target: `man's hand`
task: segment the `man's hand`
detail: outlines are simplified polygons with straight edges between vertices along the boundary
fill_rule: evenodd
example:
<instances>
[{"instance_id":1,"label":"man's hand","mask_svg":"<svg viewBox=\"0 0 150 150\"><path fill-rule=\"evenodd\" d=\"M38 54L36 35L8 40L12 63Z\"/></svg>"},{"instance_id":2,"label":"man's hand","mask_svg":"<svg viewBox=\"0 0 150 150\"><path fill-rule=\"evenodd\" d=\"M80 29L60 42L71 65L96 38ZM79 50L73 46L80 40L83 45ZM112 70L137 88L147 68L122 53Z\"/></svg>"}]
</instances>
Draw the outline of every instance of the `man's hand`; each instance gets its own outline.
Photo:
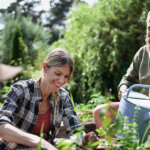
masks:
<instances>
[{"instance_id":1,"label":"man's hand","mask_svg":"<svg viewBox=\"0 0 150 150\"><path fill-rule=\"evenodd\" d=\"M119 90L118 95L119 100L121 100L122 94L122 92L129 90L128 89L127 85L122 85Z\"/></svg>"}]
</instances>

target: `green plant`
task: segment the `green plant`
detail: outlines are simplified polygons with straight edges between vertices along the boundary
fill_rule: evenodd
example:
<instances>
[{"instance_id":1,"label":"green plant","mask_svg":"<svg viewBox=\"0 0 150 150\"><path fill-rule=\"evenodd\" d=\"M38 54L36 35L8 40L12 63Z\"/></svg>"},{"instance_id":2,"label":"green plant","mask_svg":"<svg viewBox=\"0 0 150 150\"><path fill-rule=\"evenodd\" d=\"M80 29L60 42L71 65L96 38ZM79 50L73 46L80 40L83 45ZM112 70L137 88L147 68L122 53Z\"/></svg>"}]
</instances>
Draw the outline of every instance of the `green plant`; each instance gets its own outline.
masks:
<instances>
[{"instance_id":1,"label":"green plant","mask_svg":"<svg viewBox=\"0 0 150 150\"><path fill-rule=\"evenodd\" d=\"M85 104L86 103L80 103L78 104L74 102L72 94L70 94L71 96L71 100L73 103L75 107L74 107L76 112L77 112L79 120L82 121L93 121L93 110L97 105L111 102L111 101L114 97L112 95L108 95L107 97L102 95L101 92L97 92L99 93L95 93L90 96L90 100Z\"/></svg>"},{"instance_id":2,"label":"green plant","mask_svg":"<svg viewBox=\"0 0 150 150\"><path fill-rule=\"evenodd\" d=\"M3 103L0 103L0 107L2 107Z\"/></svg>"},{"instance_id":3,"label":"green plant","mask_svg":"<svg viewBox=\"0 0 150 150\"><path fill-rule=\"evenodd\" d=\"M113 125L112 123L108 121L106 124L104 124L105 129L102 129L102 128L95 130L97 131L99 136L101 137L105 136L105 141L103 141L103 145L105 146L107 144L106 148L104 149L109 150L144 150L148 148L149 146L149 138L146 143L146 144L143 142L144 136L141 143L138 134L137 130L138 132L137 126L136 119L138 112L138 107L137 107L135 112L133 122L131 123L128 122L128 117L124 117L124 119L119 111L118 114L118 116L116 121ZM102 113L101 120L105 122L106 119L102 117L106 115ZM150 124L145 131L145 135L147 133L150 128ZM114 139L114 134L115 136L115 142Z\"/></svg>"},{"instance_id":4,"label":"green plant","mask_svg":"<svg viewBox=\"0 0 150 150\"><path fill-rule=\"evenodd\" d=\"M99 145L99 141L97 142L93 142L93 143L89 141L88 143L84 145L82 142L84 141L82 141L84 134L83 135L83 130L82 128L78 128L76 131L76 133L71 136L68 142L68 140L64 141L66 140L59 142L61 143L58 143L56 147L60 149L58 150L92 150Z\"/></svg>"},{"instance_id":5,"label":"green plant","mask_svg":"<svg viewBox=\"0 0 150 150\"><path fill-rule=\"evenodd\" d=\"M5 85L4 87L3 85L3 89L2 87L1 92L2 96L1 97L3 102L4 98L9 91L10 90L10 86Z\"/></svg>"},{"instance_id":6,"label":"green plant","mask_svg":"<svg viewBox=\"0 0 150 150\"><path fill-rule=\"evenodd\" d=\"M95 93L91 94L90 98L87 103L89 105L93 107L91 108L95 108L97 105L101 104L110 103L113 99L114 101L114 96L110 94L106 96L102 95L102 93L100 92L93 92Z\"/></svg>"},{"instance_id":7,"label":"green plant","mask_svg":"<svg viewBox=\"0 0 150 150\"><path fill-rule=\"evenodd\" d=\"M44 124L43 122L40 133L40 141L36 150L42 150L41 145L41 140L43 136L43 132Z\"/></svg>"}]
</instances>

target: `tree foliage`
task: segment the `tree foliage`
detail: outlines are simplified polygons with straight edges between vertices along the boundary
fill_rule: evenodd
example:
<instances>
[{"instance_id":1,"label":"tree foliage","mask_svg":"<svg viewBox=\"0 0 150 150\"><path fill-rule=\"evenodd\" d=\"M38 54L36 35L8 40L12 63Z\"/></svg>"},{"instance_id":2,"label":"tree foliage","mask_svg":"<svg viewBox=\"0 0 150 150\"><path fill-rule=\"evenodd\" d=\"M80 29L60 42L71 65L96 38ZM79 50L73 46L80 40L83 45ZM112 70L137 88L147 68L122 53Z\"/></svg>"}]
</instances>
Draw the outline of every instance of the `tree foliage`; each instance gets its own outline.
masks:
<instances>
[{"instance_id":1,"label":"tree foliage","mask_svg":"<svg viewBox=\"0 0 150 150\"><path fill-rule=\"evenodd\" d=\"M59 38L59 36L63 36L64 32L65 26L66 17L74 1L72 0L58 0L60 1L54 0L50 0L50 9L48 14L46 18L46 23L43 25L48 28L52 31L52 37L50 41L50 43L51 43L58 40Z\"/></svg>"},{"instance_id":2,"label":"tree foliage","mask_svg":"<svg viewBox=\"0 0 150 150\"><path fill-rule=\"evenodd\" d=\"M50 37L51 36L50 31L45 30L43 26L39 24L35 24L33 23L31 18L29 17L23 17L19 12L20 12L18 9L18 14L17 17L16 17L12 15L5 14L3 18L4 19L5 27L2 31L1 39L0 43L0 49L2 49L3 53L3 62L7 64L10 62L9 57L11 47L18 46L16 45L12 46L11 40L13 35L16 31L16 27L19 28L19 29L21 33L21 37L20 42L25 43L23 44L26 48L27 54L30 58L30 63L33 65L36 58L38 49L41 49L46 50L48 47L48 41Z\"/></svg>"},{"instance_id":3,"label":"tree foliage","mask_svg":"<svg viewBox=\"0 0 150 150\"><path fill-rule=\"evenodd\" d=\"M117 95L117 86L119 82L132 60L133 56L139 48L145 44L145 33L146 17L148 10L148 0L143 1L139 0L99 0L99 2L91 7L86 4L81 5L73 8L69 16L69 21L66 32L63 39L55 42L51 48L58 47L58 46L66 48L71 54L74 60L75 68L73 76L71 83L70 89L76 102L87 102L90 98L91 94L96 93L100 91L106 95L110 93Z\"/></svg>"},{"instance_id":4,"label":"tree foliage","mask_svg":"<svg viewBox=\"0 0 150 150\"><path fill-rule=\"evenodd\" d=\"M10 5L8 8L4 9L0 9L0 20L2 16L7 13L9 15L14 15L12 16L16 19L18 16L18 10L20 10L21 17L22 16L26 18L26 17L30 17L32 22L35 23L39 23L41 24L46 28L51 31L51 36L49 39L49 43L51 43L58 40L60 36L62 38L65 31L65 22L69 11L72 6L73 3L78 3L81 1L79 0L49 0L50 9L47 11L48 10L44 10L43 11L42 6L40 11L36 9L36 6L40 6L41 2L40 0L34 0L30 1L26 0L17 0L14 2L10 3Z\"/></svg>"},{"instance_id":5,"label":"tree foliage","mask_svg":"<svg viewBox=\"0 0 150 150\"><path fill-rule=\"evenodd\" d=\"M21 33L19 27L16 27L16 28L12 36L11 44L10 55L10 59L8 60L12 61L10 60L15 60L18 61L16 60L20 58L24 55L22 53L22 49L20 49L20 46L19 39L22 38Z\"/></svg>"}]
</instances>

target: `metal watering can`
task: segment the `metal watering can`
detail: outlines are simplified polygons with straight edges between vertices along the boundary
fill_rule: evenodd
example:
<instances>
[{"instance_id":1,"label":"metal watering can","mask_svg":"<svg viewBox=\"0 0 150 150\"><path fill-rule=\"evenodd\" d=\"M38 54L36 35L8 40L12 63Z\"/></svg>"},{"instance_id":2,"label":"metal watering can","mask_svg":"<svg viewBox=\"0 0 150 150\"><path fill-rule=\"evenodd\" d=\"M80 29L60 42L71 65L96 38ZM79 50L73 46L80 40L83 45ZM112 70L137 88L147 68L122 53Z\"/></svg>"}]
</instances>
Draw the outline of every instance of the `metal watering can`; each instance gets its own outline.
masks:
<instances>
[{"instance_id":1,"label":"metal watering can","mask_svg":"<svg viewBox=\"0 0 150 150\"><path fill-rule=\"evenodd\" d=\"M123 119L126 115L128 118L128 122L131 123L133 122L133 119L135 119L134 114L135 116L135 111L137 111L139 112L137 113L136 122L138 126L138 130L137 133L138 133L140 140L140 144L141 142L141 141L145 142L149 133L149 129L147 133L146 130L148 126L150 118L150 101L149 97L141 93L136 92L132 91L131 90L136 87L150 88L150 85L134 84L128 90L128 91L123 93L122 96L118 112L116 118L119 119L120 112ZM140 108L137 110L136 108L137 105ZM119 136L118 134L117 136Z\"/></svg>"}]
</instances>

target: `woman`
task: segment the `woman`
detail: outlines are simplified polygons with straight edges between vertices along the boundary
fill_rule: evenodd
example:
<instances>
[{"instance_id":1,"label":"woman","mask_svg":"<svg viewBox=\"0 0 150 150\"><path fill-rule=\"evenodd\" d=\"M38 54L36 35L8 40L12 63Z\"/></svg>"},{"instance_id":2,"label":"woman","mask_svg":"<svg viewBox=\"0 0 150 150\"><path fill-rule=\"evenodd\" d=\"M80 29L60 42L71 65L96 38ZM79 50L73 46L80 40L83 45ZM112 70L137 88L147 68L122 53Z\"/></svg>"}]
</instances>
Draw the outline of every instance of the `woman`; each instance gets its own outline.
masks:
<instances>
[{"instance_id":1,"label":"woman","mask_svg":"<svg viewBox=\"0 0 150 150\"><path fill-rule=\"evenodd\" d=\"M80 127L81 125L73 108L73 106L69 96L69 93L61 87L65 84L70 80L73 69L73 62L68 52L62 49L56 49L48 54L43 65L42 70L43 74L42 77L36 80L32 79L24 81L20 81L12 85L11 89L7 95L4 104L0 113L0 137L3 139L0 143L0 149L12 149L32 147L36 148L38 146L40 139L40 131L43 123L43 131L44 135L41 141L41 147L49 150L53 150L57 149L53 145L53 141L62 121L67 128L67 132L66 132L69 136L73 134L76 128ZM93 134L90 135L93 137Z\"/></svg>"}]
</instances>

